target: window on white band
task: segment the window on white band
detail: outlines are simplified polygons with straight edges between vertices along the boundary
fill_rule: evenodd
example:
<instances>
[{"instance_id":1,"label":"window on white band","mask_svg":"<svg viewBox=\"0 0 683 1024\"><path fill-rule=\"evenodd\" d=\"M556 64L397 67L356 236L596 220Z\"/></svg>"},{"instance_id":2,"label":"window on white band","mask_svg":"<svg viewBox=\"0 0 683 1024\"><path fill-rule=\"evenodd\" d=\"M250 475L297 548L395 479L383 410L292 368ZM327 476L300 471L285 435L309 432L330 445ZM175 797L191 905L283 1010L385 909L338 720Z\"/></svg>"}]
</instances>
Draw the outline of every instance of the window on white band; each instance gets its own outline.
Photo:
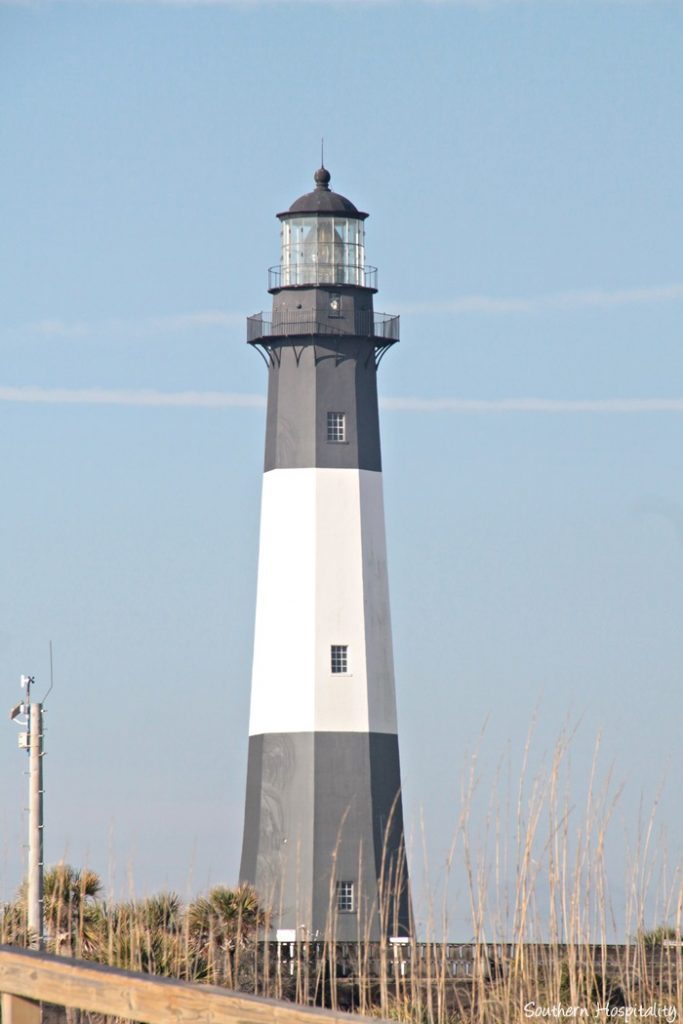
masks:
<instances>
[{"instance_id":1,"label":"window on white band","mask_svg":"<svg viewBox=\"0 0 683 1024\"><path fill-rule=\"evenodd\" d=\"M348 673L348 645L331 645L331 672L334 674L344 674Z\"/></svg>"}]
</instances>

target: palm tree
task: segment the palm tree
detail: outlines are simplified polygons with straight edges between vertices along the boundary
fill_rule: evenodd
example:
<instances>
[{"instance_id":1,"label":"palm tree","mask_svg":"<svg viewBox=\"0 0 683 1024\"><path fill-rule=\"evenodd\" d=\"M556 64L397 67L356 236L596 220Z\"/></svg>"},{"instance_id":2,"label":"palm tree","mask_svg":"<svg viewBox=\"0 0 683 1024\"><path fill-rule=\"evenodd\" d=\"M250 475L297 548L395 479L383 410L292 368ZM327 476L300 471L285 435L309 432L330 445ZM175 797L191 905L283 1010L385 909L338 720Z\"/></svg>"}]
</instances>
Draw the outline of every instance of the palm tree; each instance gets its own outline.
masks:
<instances>
[{"instance_id":1,"label":"palm tree","mask_svg":"<svg viewBox=\"0 0 683 1024\"><path fill-rule=\"evenodd\" d=\"M14 901L3 904L0 916L0 943L5 944L26 947L28 946L30 937L28 928L26 906L18 898Z\"/></svg>"},{"instance_id":2,"label":"palm tree","mask_svg":"<svg viewBox=\"0 0 683 1024\"><path fill-rule=\"evenodd\" d=\"M216 984L225 984L234 988L239 964L239 953L253 936L263 918L255 891L248 884L242 884L235 889L219 886L213 888L206 897L197 898L188 908L188 943L193 959L193 976Z\"/></svg>"},{"instance_id":3,"label":"palm tree","mask_svg":"<svg viewBox=\"0 0 683 1024\"><path fill-rule=\"evenodd\" d=\"M99 876L90 870L78 871L66 864L62 863L46 871L44 878L44 926L48 948L66 955L89 956L95 950L98 944L101 921L101 908L96 901L102 887ZM17 945L28 945L30 939L27 923L28 886L25 880L21 885L14 901L5 905L2 911L2 940Z\"/></svg>"},{"instance_id":4,"label":"palm tree","mask_svg":"<svg viewBox=\"0 0 683 1024\"><path fill-rule=\"evenodd\" d=\"M67 864L62 863L46 871L44 879L44 903L45 929L49 947L59 954L90 958L94 957L101 944L103 920L102 908L96 901L102 890L102 884L98 875L89 869L77 870Z\"/></svg>"},{"instance_id":5,"label":"palm tree","mask_svg":"<svg viewBox=\"0 0 683 1024\"><path fill-rule=\"evenodd\" d=\"M148 898L135 905L135 920L139 934L140 956L140 969L147 973L168 976L178 976L182 969L182 959L181 940L183 925L183 911L180 898L176 893L166 892Z\"/></svg>"}]
</instances>

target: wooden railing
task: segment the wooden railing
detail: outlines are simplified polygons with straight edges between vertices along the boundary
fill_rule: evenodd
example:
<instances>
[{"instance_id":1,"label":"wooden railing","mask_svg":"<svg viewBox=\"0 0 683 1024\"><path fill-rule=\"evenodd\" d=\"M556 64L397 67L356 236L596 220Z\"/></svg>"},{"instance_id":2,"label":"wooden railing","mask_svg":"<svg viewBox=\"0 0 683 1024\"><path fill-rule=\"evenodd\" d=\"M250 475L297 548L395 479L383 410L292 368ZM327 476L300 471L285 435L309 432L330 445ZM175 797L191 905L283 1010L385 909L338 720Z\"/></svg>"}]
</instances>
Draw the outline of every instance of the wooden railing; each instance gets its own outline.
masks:
<instances>
[{"instance_id":1,"label":"wooden railing","mask_svg":"<svg viewBox=\"0 0 683 1024\"><path fill-rule=\"evenodd\" d=\"M150 1024L348 1024L352 1020L357 1023L378 1024L377 1020L319 1009L306 1007L253 996L239 994L216 987L139 974L106 966L0 945L0 991L2 995L2 1024L40 1024L40 1001Z\"/></svg>"}]
</instances>

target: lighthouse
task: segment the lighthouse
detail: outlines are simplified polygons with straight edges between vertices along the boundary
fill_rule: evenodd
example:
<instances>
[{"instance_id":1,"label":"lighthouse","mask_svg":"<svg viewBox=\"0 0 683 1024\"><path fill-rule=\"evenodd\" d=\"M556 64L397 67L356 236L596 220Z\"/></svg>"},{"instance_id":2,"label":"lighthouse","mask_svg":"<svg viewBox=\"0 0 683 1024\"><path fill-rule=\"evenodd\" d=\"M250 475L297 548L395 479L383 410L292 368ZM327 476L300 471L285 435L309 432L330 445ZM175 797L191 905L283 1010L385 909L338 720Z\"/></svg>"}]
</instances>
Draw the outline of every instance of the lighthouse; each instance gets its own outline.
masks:
<instances>
[{"instance_id":1,"label":"lighthouse","mask_svg":"<svg viewBox=\"0 0 683 1024\"><path fill-rule=\"evenodd\" d=\"M271 918L273 938L363 941L410 934L410 902L404 836L386 551L376 371L385 353L399 338L399 317L375 313L376 269L365 265L364 227L368 215L330 188L330 172L322 166L314 175L315 187L280 214L281 252L279 265L268 271L272 310L248 318L247 342L260 352L268 368L268 390L244 830L240 879L254 885Z\"/></svg>"}]
</instances>

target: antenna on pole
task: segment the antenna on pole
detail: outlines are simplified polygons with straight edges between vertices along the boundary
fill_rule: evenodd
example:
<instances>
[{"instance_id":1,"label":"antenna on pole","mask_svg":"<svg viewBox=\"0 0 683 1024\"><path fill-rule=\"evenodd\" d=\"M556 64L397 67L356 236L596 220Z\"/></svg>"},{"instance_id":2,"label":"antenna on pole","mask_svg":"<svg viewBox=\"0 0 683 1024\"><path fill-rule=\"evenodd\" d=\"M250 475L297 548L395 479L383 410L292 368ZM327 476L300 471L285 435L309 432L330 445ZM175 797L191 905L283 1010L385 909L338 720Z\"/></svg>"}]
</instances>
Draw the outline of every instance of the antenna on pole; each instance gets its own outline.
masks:
<instances>
[{"instance_id":1,"label":"antenna on pole","mask_svg":"<svg viewBox=\"0 0 683 1024\"><path fill-rule=\"evenodd\" d=\"M54 684L53 679L53 647L51 639L49 642L50 670L50 685L44 697L43 696L42 704L44 705L47 698L52 689Z\"/></svg>"},{"instance_id":2,"label":"antenna on pole","mask_svg":"<svg viewBox=\"0 0 683 1024\"><path fill-rule=\"evenodd\" d=\"M321 167L324 167L324 137L321 137Z\"/></svg>"}]
</instances>

